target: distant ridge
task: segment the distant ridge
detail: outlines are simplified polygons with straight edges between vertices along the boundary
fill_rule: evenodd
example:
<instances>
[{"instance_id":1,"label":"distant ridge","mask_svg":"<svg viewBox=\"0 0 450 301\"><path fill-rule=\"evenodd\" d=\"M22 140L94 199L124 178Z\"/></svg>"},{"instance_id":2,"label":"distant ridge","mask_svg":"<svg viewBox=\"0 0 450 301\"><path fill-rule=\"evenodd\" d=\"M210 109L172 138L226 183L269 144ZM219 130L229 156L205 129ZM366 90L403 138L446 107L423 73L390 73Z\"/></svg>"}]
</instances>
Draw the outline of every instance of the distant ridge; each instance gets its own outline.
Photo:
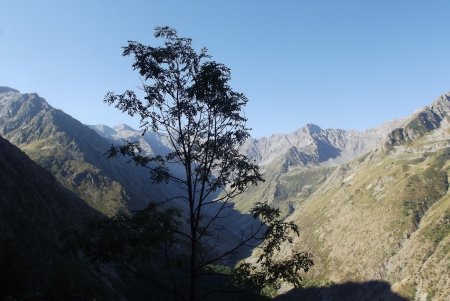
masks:
<instances>
[{"instance_id":1,"label":"distant ridge","mask_svg":"<svg viewBox=\"0 0 450 301\"><path fill-rule=\"evenodd\" d=\"M330 166L336 166L349 161L363 154L375 149L381 143L386 140L388 134L394 129L400 126L405 120L399 119L384 124L377 128L371 129L364 131L359 131L336 129L322 129L317 125L310 123L293 133L287 134L276 134L258 139L251 139L244 145L243 150L248 156L263 166L272 165L277 162L283 169L317 165Z\"/></svg>"},{"instance_id":2,"label":"distant ridge","mask_svg":"<svg viewBox=\"0 0 450 301\"><path fill-rule=\"evenodd\" d=\"M111 142L122 144L126 142L126 141L139 142L142 149L148 154L153 155L157 155L166 154L171 151L171 147L167 137L161 135L151 131L146 132L143 136L142 132L133 128L130 126L125 124L121 124L111 127L101 124L98 125L89 125L89 127L96 131L99 135L107 139Z\"/></svg>"}]
</instances>

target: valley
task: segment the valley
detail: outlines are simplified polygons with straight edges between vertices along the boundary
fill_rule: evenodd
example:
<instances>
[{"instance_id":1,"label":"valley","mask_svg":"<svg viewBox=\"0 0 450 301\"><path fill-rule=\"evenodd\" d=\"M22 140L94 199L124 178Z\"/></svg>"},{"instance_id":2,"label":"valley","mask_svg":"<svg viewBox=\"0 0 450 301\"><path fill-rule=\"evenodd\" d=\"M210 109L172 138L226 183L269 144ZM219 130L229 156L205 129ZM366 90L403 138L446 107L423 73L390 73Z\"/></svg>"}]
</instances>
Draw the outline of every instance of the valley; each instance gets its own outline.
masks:
<instances>
[{"instance_id":1,"label":"valley","mask_svg":"<svg viewBox=\"0 0 450 301\"><path fill-rule=\"evenodd\" d=\"M449 187L450 167L450 94L444 94L429 105L406 118L395 120L362 132L336 129L323 129L311 123L291 134L278 134L258 139L249 139L242 147L241 152L260 166L265 180L233 199L233 206L228 223L218 223L227 230L223 238L229 245L235 242L240 233L253 227L248 217L250 208L257 202L266 203L281 210L283 220L297 224L301 234L290 244L281 247L313 253L315 266L304 276L305 288L322 287L350 282L361 283L372 281L383 281L389 284L392 292L408 300L445 300L450 294L450 201ZM98 214L111 217L118 213L129 214L135 210L144 208L151 200L163 201L180 192L174 185L151 183L147 170L127 163L125 159L107 159L104 154L112 144L119 144L129 141L138 141L146 155L167 155L171 149L166 137L152 132L141 135L139 131L128 126L84 125L63 112L52 107L36 93L24 93L5 87L0 87L0 131L2 151L0 156L2 184L0 213L7 233L11 232L15 239L28 240L31 230L19 231L20 220L11 219L7 212L21 212L27 197L32 197L35 203L27 213L13 213L16 219L26 219L33 215L40 217L29 226L40 229L48 220L53 222L43 229L42 253L54 248L52 240L57 240L55 229L78 223L79 217ZM41 197L16 195L24 185L25 177L30 177L30 187L45 187L53 191L35 192ZM41 167L30 161L24 169L7 156L20 151L6 141L13 144ZM80 273L88 273L99 288L106 286L98 271L87 268ZM183 169L175 165L170 168L176 175L183 175ZM247 249L248 262L255 261L257 250L250 254ZM286 293L291 287L283 286L279 293ZM22 163L29 159L24 154L20 154ZM33 182L38 179L47 179L47 183Z\"/></svg>"}]
</instances>

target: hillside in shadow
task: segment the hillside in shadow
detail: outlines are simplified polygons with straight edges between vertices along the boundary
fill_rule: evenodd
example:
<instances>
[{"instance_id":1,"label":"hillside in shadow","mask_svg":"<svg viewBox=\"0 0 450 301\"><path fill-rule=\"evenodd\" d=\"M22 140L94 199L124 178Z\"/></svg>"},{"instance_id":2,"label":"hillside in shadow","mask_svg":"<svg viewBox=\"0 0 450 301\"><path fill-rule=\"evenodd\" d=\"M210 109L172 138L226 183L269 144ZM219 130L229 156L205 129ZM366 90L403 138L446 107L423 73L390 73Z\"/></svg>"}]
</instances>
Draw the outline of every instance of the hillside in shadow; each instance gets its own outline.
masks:
<instances>
[{"instance_id":1,"label":"hillside in shadow","mask_svg":"<svg viewBox=\"0 0 450 301\"><path fill-rule=\"evenodd\" d=\"M326 287L314 287L292 290L276 298L275 300L280 301L296 300L307 301L407 301L409 300L393 292L388 282L376 280L363 282L362 283L350 282L340 284L336 284Z\"/></svg>"}]
</instances>

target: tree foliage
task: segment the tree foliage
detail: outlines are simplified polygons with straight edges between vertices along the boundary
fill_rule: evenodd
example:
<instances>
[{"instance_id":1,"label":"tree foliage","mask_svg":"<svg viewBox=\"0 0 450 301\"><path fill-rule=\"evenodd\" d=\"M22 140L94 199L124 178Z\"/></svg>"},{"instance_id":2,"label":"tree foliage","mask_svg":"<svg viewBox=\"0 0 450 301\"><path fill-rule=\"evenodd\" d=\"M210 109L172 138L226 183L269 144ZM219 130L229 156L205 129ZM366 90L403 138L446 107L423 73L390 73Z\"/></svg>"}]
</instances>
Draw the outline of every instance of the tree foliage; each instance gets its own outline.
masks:
<instances>
[{"instance_id":1,"label":"tree foliage","mask_svg":"<svg viewBox=\"0 0 450 301\"><path fill-rule=\"evenodd\" d=\"M274 260L280 254L283 243L293 243L292 233L299 235L299 231L298 226L291 221L287 222L280 220L280 211L271 207L265 203L257 202L252 209L251 212L255 218L259 218L268 226L262 238L262 243L256 248L260 248L256 266L248 262L244 262L237 265L233 272L233 279L235 284L239 287L248 287L260 293L267 286L273 289L279 289L282 282L284 281L293 285L298 288L301 287L301 272L308 272L313 265L312 254L305 252L296 252L292 250L289 258L280 260Z\"/></svg>"},{"instance_id":2,"label":"tree foliage","mask_svg":"<svg viewBox=\"0 0 450 301\"><path fill-rule=\"evenodd\" d=\"M161 220L150 212L157 207L151 207L131 217L123 215L111 220L109 226L94 227L93 232L99 234L85 243L84 248L93 256L105 256L112 250L137 257L152 254L150 248L162 241L169 241L171 257L187 253L186 264L188 288L185 292L176 291L175 296L185 296L191 300L197 300L214 292L200 292L199 278L211 271L210 267L215 264L221 264L236 253L240 248L264 241L259 247L261 251L257 267L247 263L240 263L233 273L223 273L234 288L260 288L269 284L276 288L281 279L300 286L299 270L307 271L312 264L311 257L308 253L296 253L292 258L276 263L273 258L283 242L292 242L290 234L299 232L297 226L291 222L287 223L279 220L279 211L259 202L252 210L254 217L260 219L261 223L247 232L229 248L219 247L223 230L216 223L230 214L233 198L242 193L251 185L263 181L259 167L241 152L242 145L250 137L243 111L248 101L244 94L234 91L230 86L231 72L225 65L212 61L205 48L196 53L191 44L191 39L179 37L174 29L167 27L156 27L155 37L164 40L161 46L148 46L131 40L124 48L123 55L133 57L133 69L138 71L142 79L142 86L138 93L128 90L121 94L110 92L105 96L105 102L132 116L138 116L143 134L149 130L159 133L168 139L173 150L165 155L149 155L142 152L138 144L134 142L112 147L107 153L109 157L126 156L137 165L148 168L153 181L171 183L177 187L177 192L167 200L170 205L158 213L165 215ZM111 230L118 239L112 247L101 238L111 234ZM183 173L174 173L171 167L176 165L183 167ZM162 236L154 237L151 230L161 231ZM182 208L181 212L172 208Z\"/></svg>"}]
</instances>

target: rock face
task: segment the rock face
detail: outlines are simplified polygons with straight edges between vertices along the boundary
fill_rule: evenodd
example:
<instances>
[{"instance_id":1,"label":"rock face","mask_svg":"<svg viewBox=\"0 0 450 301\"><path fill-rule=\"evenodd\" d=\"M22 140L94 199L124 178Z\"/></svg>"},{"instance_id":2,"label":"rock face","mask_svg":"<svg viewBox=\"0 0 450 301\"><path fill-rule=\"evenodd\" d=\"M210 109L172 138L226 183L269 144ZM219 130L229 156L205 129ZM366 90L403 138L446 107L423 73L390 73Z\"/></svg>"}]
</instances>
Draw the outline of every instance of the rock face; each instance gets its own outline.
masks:
<instances>
[{"instance_id":1,"label":"rock face","mask_svg":"<svg viewBox=\"0 0 450 301\"><path fill-rule=\"evenodd\" d=\"M403 120L399 119L385 124L377 128L368 130L362 132L354 131L348 131L337 129L322 129L318 126L313 124L309 124L294 133L288 134L277 134L267 137L248 141L244 147L244 152L251 158L264 167L280 160L284 171L286 171L291 168L313 166L336 166L355 158L374 149L385 139L387 134L402 124Z\"/></svg>"},{"instance_id":2,"label":"rock face","mask_svg":"<svg viewBox=\"0 0 450 301\"><path fill-rule=\"evenodd\" d=\"M110 144L118 145L122 145L128 142L137 142L145 154L149 156L160 155L165 155L173 151L168 137L159 134L148 130L143 136L141 131L134 129L128 125L124 124L120 124L112 128L105 125L89 125L89 127L96 131L101 136L110 142ZM173 174L179 177L184 177L185 175L183 165L167 163L167 165ZM179 188L173 187L166 187L174 192Z\"/></svg>"},{"instance_id":3,"label":"rock face","mask_svg":"<svg viewBox=\"0 0 450 301\"><path fill-rule=\"evenodd\" d=\"M143 135L140 131L136 130L129 126L125 124L121 124L116 126L112 128L105 125L89 125L89 127L93 129L101 136L109 140L109 141L121 144L125 143L127 141L131 141L138 142L145 153L149 155L161 155L169 153L171 150L169 142L166 137L153 132L148 132Z\"/></svg>"},{"instance_id":4,"label":"rock face","mask_svg":"<svg viewBox=\"0 0 450 301\"><path fill-rule=\"evenodd\" d=\"M389 135L387 144L394 145L400 144L406 141L410 141L424 134L440 127L445 118L447 117L450 110L449 100L450 98L450 92L441 96L434 102L409 118L409 119L404 127L396 129Z\"/></svg>"},{"instance_id":5,"label":"rock face","mask_svg":"<svg viewBox=\"0 0 450 301\"><path fill-rule=\"evenodd\" d=\"M61 111L53 108L42 98L35 93L27 94L22 94L11 88L2 88L0 95L0 134L16 145L42 166L48 170L66 187L88 202L91 206L108 215L112 215L121 210L126 211L141 208L150 200L156 200L165 194L162 187L151 183L146 171L116 159L107 159L104 154L109 148L111 143L100 136L93 130Z\"/></svg>"}]
</instances>

